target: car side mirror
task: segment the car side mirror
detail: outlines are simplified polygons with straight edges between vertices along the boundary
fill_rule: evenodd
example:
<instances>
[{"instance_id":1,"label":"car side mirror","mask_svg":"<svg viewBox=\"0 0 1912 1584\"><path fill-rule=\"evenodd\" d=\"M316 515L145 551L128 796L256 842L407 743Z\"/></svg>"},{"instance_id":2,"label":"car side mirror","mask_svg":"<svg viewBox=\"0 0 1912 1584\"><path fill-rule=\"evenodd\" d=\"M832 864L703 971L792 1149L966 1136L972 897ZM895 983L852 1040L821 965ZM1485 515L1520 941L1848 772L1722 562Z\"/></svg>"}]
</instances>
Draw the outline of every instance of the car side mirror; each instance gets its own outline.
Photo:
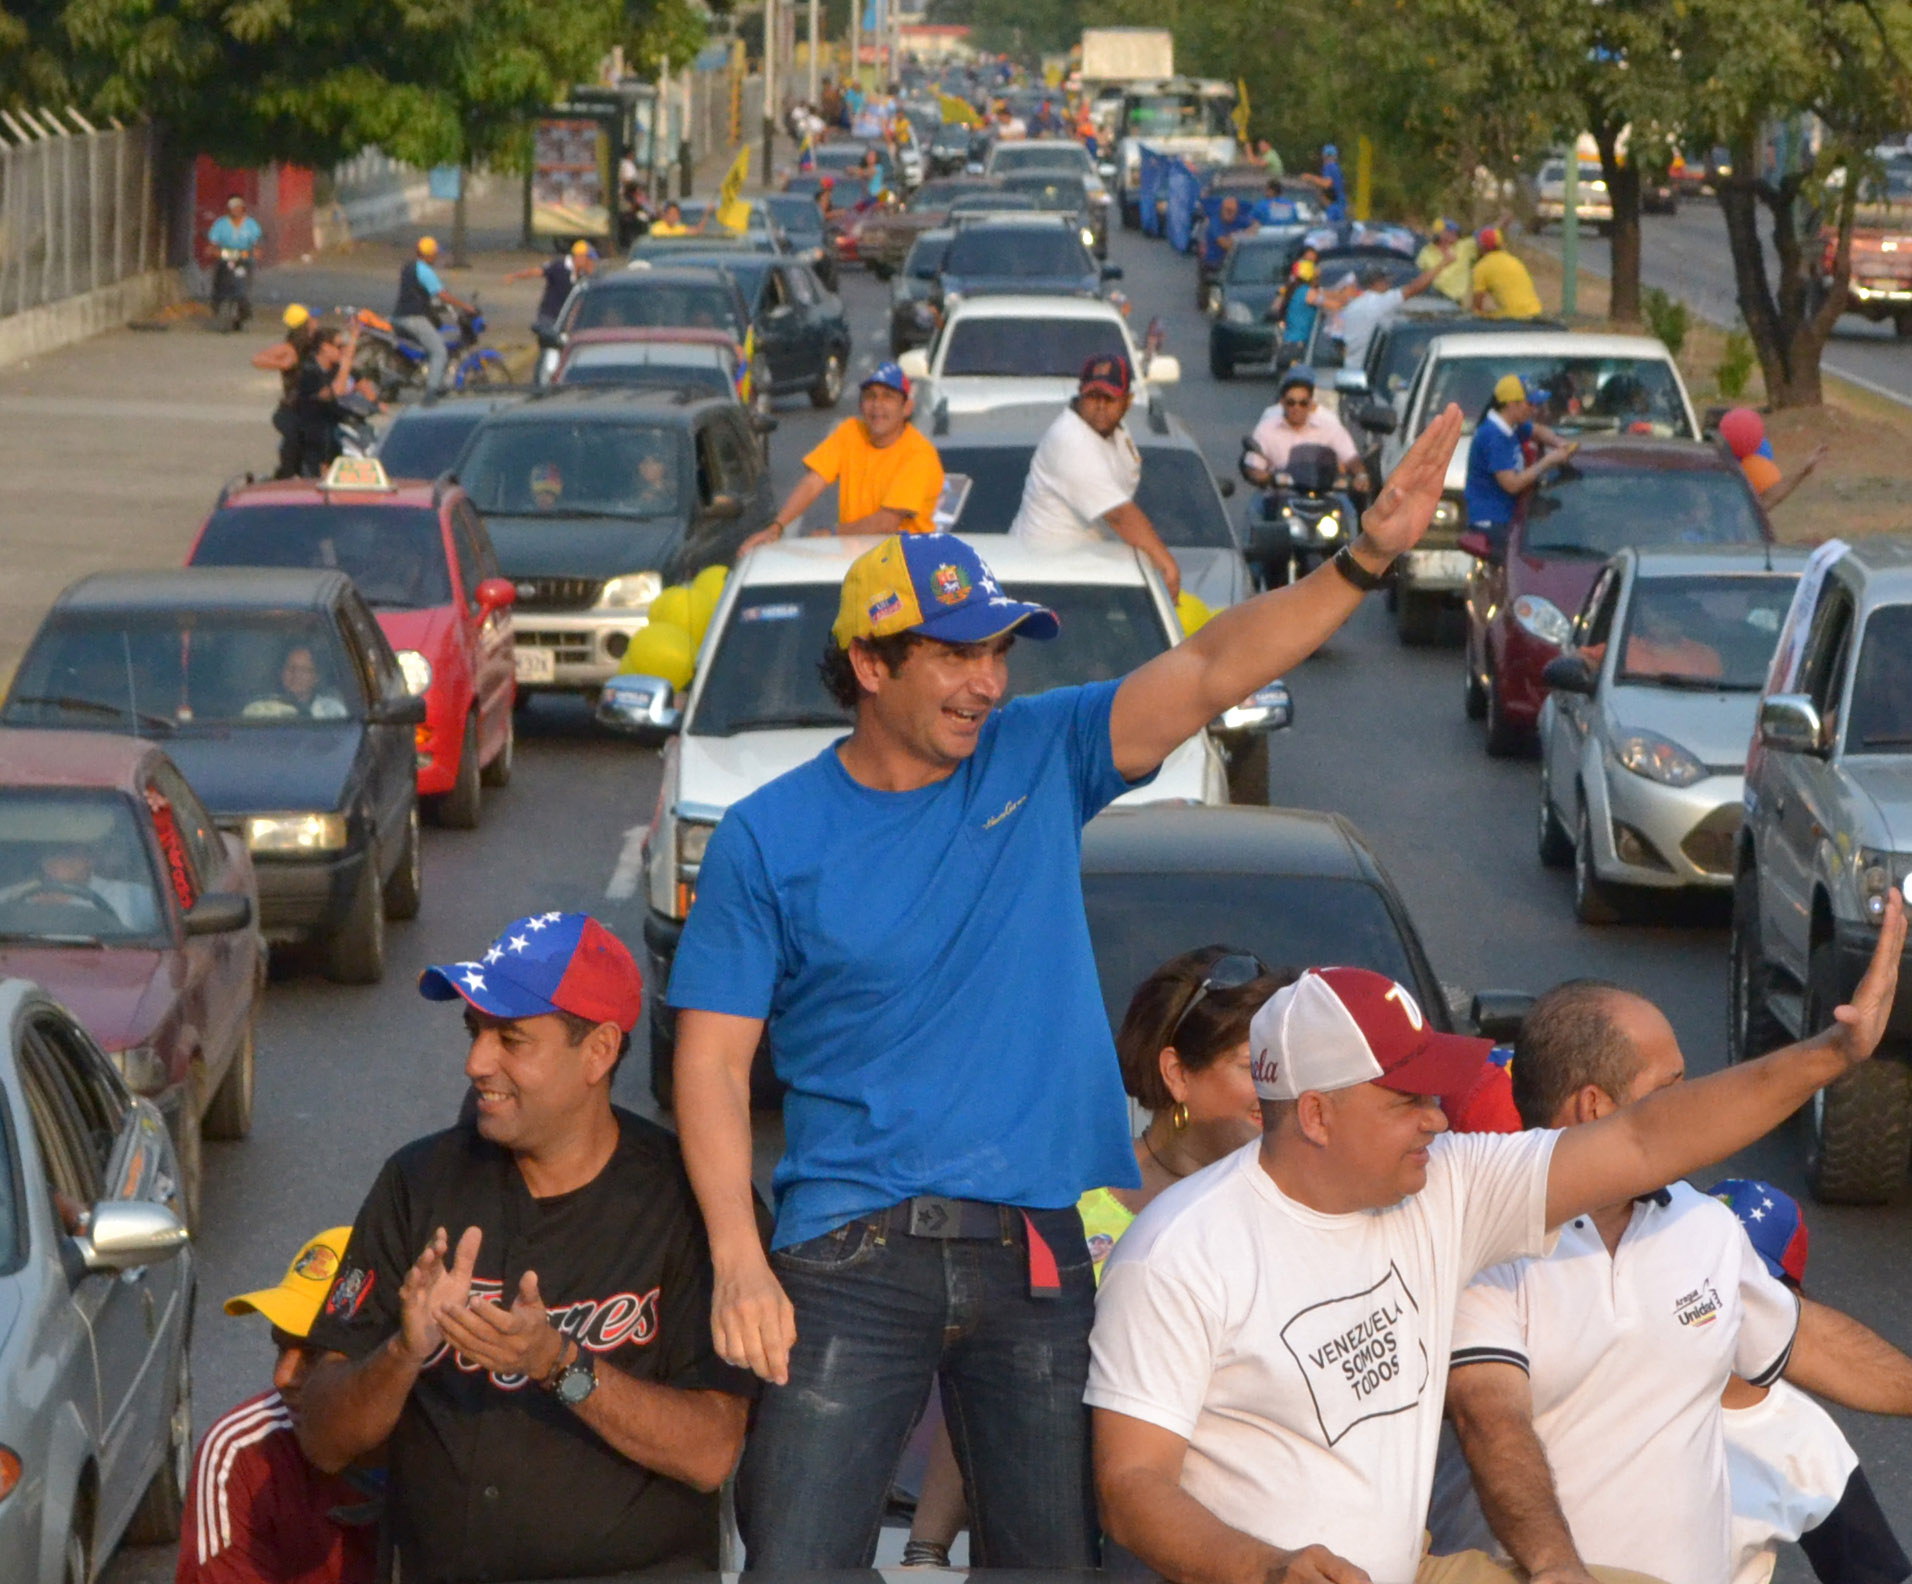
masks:
<instances>
[{"instance_id":1,"label":"car side mirror","mask_svg":"<svg viewBox=\"0 0 1912 1584\"><path fill-rule=\"evenodd\" d=\"M675 733L681 725L682 711L675 701L675 691L669 681L659 677L640 674L624 674L610 678L602 687L595 713L599 724L622 734L649 737L666 736Z\"/></svg>"},{"instance_id":2,"label":"car side mirror","mask_svg":"<svg viewBox=\"0 0 1912 1584\"><path fill-rule=\"evenodd\" d=\"M1760 706L1758 724L1760 742L1773 751L1792 753L1818 753L1824 746L1825 726L1817 706L1805 694L1776 694L1763 699Z\"/></svg>"},{"instance_id":3,"label":"car side mirror","mask_svg":"<svg viewBox=\"0 0 1912 1584\"><path fill-rule=\"evenodd\" d=\"M1490 536L1483 531L1475 529L1467 529L1460 534L1456 542L1459 550L1484 561L1492 561L1494 557L1494 548Z\"/></svg>"},{"instance_id":4,"label":"car side mirror","mask_svg":"<svg viewBox=\"0 0 1912 1584\"><path fill-rule=\"evenodd\" d=\"M1380 436L1394 433L1398 426L1399 416L1395 409L1384 402L1371 401L1362 405L1356 414L1357 422L1365 429Z\"/></svg>"},{"instance_id":5,"label":"car side mirror","mask_svg":"<svg viewBox=\"0 0 1912 1584\"><path fill-rule=\"evenodd\" d=\"M402 696L375 701L367 713L367 720L373 724L395 726L416 726L425 724L427 716L427 704L424 696L407 694Z\"/></svg>"},{"instance_id":6,"label":"car side mirror","mask_svg":"<svg viewBox=\"0 0 1912 1584\"><path fill-rule=\"evenodd\" d=\"M1277 680L1258 690L1241 704L1223 712L1216 724L1217 729L1227 732L1266 734L1285 729L1292 725L1294 709L1291 693L1284 681Z\"/></svg>"},{"instance_id":7,"label":"car side mirror","mask_svg":"<svg viewBox=\"0 0 1912 1584\"><path fill-rule=\"evenodd\" d=\"M175 1257L190 1239L186 1226L165 1206L142 1200L111 1200L93 1205L84 1232L74 1239L83 1269L89 1273L118 1272Z\"/></svg>"},{"instance_id":8,"label":"car side mirror","mask_svg":"<svg viewBox=\"0 0 1912 1584\"><path fill-rule=\"evenodd\" d=\"M1535 996L1523 992L1502 990L1483 990L1473 995L1470 1011L1470 1021L1479 1036L1493 1040L1497 1044L1512 1044L1517 1037L1536 1000Z\"/></svg>"},{"instance_id":9,"label":"car side mirror","mask_svg":"<svg viewBox=\"0 0 1912 1584\"><path fill-rule=\"evenodd\" d=\"M1110 281L1123 279L1125 274L1124 268L1121 264L1105 263L1100 266L1100 278L1105 281Z\"/></svg>"},{"instance_id":10,"label":"car side mirror","mask_svg":"<svg viewBox=\"0 0 1912 1584\"><path fill-rule=\"evenodd\" d=\"M740 498L733 494L721 493L712 497L704 508L703 515L708 521L729 521L739 519L743 514L743 504Z\"/></svg>"},{"instance_id":11,"label":"car side mirror","mask_svg":"<svg viewBox=\"0 0 1912 1584\"><path fill-rule=\"evenodd\" d=\"M913 348L905 351L897 361L902 372L912 380L927 379L930 373L929 358L922 348Z\"/></svg>"},{"instance_id":12,"label":"car side mirror","mask_svg":"<svg viewBox=\"0 0 1912 1584\"><path fill-rule=\"evenodd\" d=\"M1592 697L1596 689L1596 677L1593 669L1581 654L1561 654L1549 661L1543 669L1541 683L1547 690Z\"/></svg>"},{"instance_id":13,"label":"car side mirror","mask_svg":"<svg viewBox=\"0 0 1912 1584\"><path fill-rule=\"evenodd\" d=\"M541 324L534 328L538 345L545 350L555 352L563 350L567 343L567 338L565 334L549 324Z\"/></svg>"},{"instance_id":14,"label":"car side mirror","mask_svg":"<svg viewBox=\"0 0 1912 1584\"><path fill-rule=\"evenodd\" d=\"M486 610L494 610L512 607L517 597L515 584L510 580L500 577L483 579L474 591L479 605Z\"/></svg>"},{"instance_id":15,"label":"car side mirror","mask_svg":"<svg viewBox=\"0 0 1912 1584\"><path fill-rule=\"evenodd\" d=\"M1339 394L1364 395L1368 392L1368 381L1365 371L1361 369L1343 369L1334 376L1333 387Z\"/></svg>"},{"instance_id":16,"label":"car side mirror","mask_svg":"<svg viewBox=\"0 0 1912 1584\"><path fill-rule=\"evenodd\" d=\"M1145 364L1143 376L1151 385L1160 386L1178 383L1181 377L1181 366L1178 358L1172 354L1157 353Z\"/></svg>"},{"instance_id":17,"label":"car side mirror","mask_svg":"<svg viewBox=\"0 0 1912 1584\"><path fill-rule=\"evenodd\" d=\"M184 917L185 934L189 936L222 934L244 929L252 923L253 913L251 899L244 894L215 892L201 895Z\"/></svg>"}]
</instances>

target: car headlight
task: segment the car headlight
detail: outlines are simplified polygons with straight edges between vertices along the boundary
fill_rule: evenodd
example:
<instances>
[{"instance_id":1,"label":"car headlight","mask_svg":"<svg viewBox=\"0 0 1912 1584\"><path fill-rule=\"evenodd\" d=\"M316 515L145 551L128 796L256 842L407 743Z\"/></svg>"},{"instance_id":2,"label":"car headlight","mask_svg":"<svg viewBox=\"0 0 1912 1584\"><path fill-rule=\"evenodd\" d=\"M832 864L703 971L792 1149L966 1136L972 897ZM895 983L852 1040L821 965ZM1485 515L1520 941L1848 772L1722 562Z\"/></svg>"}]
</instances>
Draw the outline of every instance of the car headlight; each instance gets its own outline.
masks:
<instances>
[{"instance_id":1,"label":"car headlight","mask_svg":"<svg viewBox=\"0 0 1912 1584\"><path fill-rule=\"evenodd\" d=\"M164 1062L156 1048L150 1045L138 1045L110 1053L110 1059L130 1088L142 1095L157 1095L166 1087L167 1074Z\"/></svg>"},{"instance_id":2,"label":"car headlight","mask_svg":"<svg viewBox=\"0 0 1912 1584\"><path fill-rule=\"evenodd\" d=\"M1620 737L1614 744L1614 756L1620 765L1632 773L1670 787L1686 787L1706 778L1708 772L1704 764L1682 746L1656 733L1640 730Z\"/></svg>"},{"instance_id":3,"label":"car headlight","mask_svg":"<svg viewBox=\"0 0 1912 1584\"><path fill-rule=\"evenodd\" d=\"M1461 518L1461 504L1450 497L1443 497L1437 505L1432 520L1432 525L1438 528L1451 529L1459 525Z\"/></svg>"},{"instance_id":4,"label":"car headlight","mask_svg":"<svg viewBox=\"0 0 1912 1584\"><path fill-rule=\"evenodd\" d=\"M429 660L419 651L407 649L398 651L396 657L409 693L415 696L422 696L429 690L433 677L433 671Z\"/></svg>"},{"instance_id":5,"label":"car headlight","mask_svg":"<svg viewBox=\"0 0 1912 1584\"><path fill-rule=\"evenodd\" d=\"M599 609L633 610L646 610L662 591L661 573L654 571L644 571L617 576L605 581L596 604Z\"/></svg>"},{"instance_id":6,"label":"car headlight","mask_svg":"<svg viewBox=\"0 0 1912 1584\"><path fill-rule=\"evenodd\" d=\"M1571 629L1570 620L1558 607L1544 597L1533 595L1522 595L1513 602L1512 613L1517 624L1530 635L1556 647L1565 647Z\"/></svg>"},{"instance_id":7,"label":"car headlight","mask_svg":"<svg viewBox=\"0 0 1912 1584\"><path fill-rule=\"evenodd\" d=\"M1889 893L1901 883L1908 870L1912 868L1912 858L1881 850L1861 848L1854 853L1853 865L1860 892L1861 904L1867 920L1878 924L1884 917Z\"/></svg>"},{"instance_id":8,"label":"car headlight","mask_svg":"<svg viewBox=\"0 0 1912 1584\"><path fill-rule=\"evenodd\" d=\"M678 918L686 917L694 901L697 880L706 850L716 825L700 820L689 820L679 817L675 823L676 862L675 891Z\"/></svg>"},{"instance_id":9,"label":"car headlight","mask_svg":"<svg viewBox=\"0 0 1912 1584\"><path fill-rule=\"evenodd\" d=\"M246 844L252 853L297 855L340 850L347 844L346 820L343 814L334 812L273 815L247 817L244 827Z\"/></svg>"},{"instance_id":10,"label":"car headlight","mask_svg":"<svg viewBox=\"0 0 1912 1584\"><path fill-rule=\"evenodd\" d=\"M1337 512L1330 512L1321 518L1316 525L1317 536L1326 542L1338 536L1341 530L1341 520Z\"/></svg>"},{"instance_id":11,"label":"car headlight","mask_svg":"<svg viewBox=\"0 0 1912 1584\"><path fill-rule=\"evenodd\" d=\"M1227 301L1223 310L1223 316L1228 322L1238 324L1248 324L1253 322L1253 315L1247 304L1239 301Z\"/></svg>"},{"instance_id":12,"label":"car headlight","mask_svg":"<svg viewBox=\"0 0 1912 1584\"><path fill-rule=\"evenodd\" d=\"M1092 229L1088 227L1083 227L1080 232L1081 240L1085 246L1093 246L1094 240L1094 233Z\"/></svg>"}]
</instances>

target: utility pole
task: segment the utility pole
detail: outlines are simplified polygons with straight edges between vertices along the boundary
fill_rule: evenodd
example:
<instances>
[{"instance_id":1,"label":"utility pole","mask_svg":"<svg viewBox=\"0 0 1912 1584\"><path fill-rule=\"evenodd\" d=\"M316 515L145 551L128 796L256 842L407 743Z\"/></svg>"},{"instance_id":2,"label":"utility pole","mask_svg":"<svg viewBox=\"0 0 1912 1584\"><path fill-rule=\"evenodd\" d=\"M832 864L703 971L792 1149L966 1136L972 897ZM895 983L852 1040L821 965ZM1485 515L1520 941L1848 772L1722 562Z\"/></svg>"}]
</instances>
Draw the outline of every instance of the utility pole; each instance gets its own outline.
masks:
<instances>
[{"instance_id":1,"label":"utility pole","mask_svg":"<svg viewBox=\"0 0 1912 1584\"><path fill-rule=\"evenodd\" d=\"M764 0L762 155L761 180L767 185L772 181L775 129L777 113L776 52L779 35L775 0Z\"/></svg>"},{"instance_id":2,"label":"utility pole","mask_svg":"<svg viewBox=\"0 0 1912 1584\"><path fill-rule=\"evenodd\" d=\"M843 86L847 89L852 82L860 83L861 16L864 0L851 0L849 22L849 65Z\"/></svg>"},{"instance_id":3,"label":"utility pole","mask_svg":"<svg viewBox=\"0 0 1912 1584\"><path fill-rule=\"evenodd\" d=\"M1563 170L1562 259L1563 282L1561 318L1569 320L1577 313L1577 293L1579 258L1578 190L1579 148L1577 137L1569 145Z\"/></svg>"},{"instance_id":4,"label":"utility pole","mask_svg":"<svg viewBox=\"0 0 1912 1584\"><path fill-rule=\"evenodd\" d=\"M807 17L809 65L808 74L808 101L813 111L819 103L820 95L819 68L819 0L809 0Z\"/></svg>"}]
</instances>

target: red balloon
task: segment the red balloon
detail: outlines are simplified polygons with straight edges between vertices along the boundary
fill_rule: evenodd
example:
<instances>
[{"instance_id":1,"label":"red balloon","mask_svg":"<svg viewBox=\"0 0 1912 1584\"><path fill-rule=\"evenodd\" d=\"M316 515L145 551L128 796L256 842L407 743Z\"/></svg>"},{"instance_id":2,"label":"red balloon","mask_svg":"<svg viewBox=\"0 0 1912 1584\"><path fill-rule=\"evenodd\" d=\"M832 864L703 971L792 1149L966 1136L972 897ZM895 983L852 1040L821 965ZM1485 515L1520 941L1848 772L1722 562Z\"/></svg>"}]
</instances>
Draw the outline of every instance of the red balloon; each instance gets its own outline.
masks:
<instances>
[{"instance_id":1,"label":"red balloon","mask_svg":"<svg viewBox=\"0 0 1912 1584\"><path fill-rule=\"evenodd\" d=\"M1741 407L1732 409L1721 418L1718 432L1726 441L1737 459L1743 460L1757 451L1765 439L1763 421L1754 409Z\"/></svg>"}]
</instances>

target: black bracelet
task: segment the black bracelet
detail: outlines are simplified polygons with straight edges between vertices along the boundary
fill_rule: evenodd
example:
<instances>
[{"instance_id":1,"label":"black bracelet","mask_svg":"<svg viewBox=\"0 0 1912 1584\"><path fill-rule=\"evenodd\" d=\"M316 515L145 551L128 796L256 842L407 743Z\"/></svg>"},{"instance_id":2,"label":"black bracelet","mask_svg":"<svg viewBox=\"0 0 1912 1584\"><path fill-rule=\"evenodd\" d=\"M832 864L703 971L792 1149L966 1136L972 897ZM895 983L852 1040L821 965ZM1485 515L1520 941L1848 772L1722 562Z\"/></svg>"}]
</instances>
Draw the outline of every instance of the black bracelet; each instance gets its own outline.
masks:
<instances>
[{"instance_id":1,"label":"black bracelet","mask_svg":"<svg viewBox=\"0 0 1912 1584\"><path fill-rule=\"evenodd\" d=\"M1355 588L1364 594L1381 588L1386 583L1387 571L1376 573L1369 570L1356 559L1348 546L1344 545L1332 557L1331 564L1338 573Z\"/></svg>"}]
</instances>

